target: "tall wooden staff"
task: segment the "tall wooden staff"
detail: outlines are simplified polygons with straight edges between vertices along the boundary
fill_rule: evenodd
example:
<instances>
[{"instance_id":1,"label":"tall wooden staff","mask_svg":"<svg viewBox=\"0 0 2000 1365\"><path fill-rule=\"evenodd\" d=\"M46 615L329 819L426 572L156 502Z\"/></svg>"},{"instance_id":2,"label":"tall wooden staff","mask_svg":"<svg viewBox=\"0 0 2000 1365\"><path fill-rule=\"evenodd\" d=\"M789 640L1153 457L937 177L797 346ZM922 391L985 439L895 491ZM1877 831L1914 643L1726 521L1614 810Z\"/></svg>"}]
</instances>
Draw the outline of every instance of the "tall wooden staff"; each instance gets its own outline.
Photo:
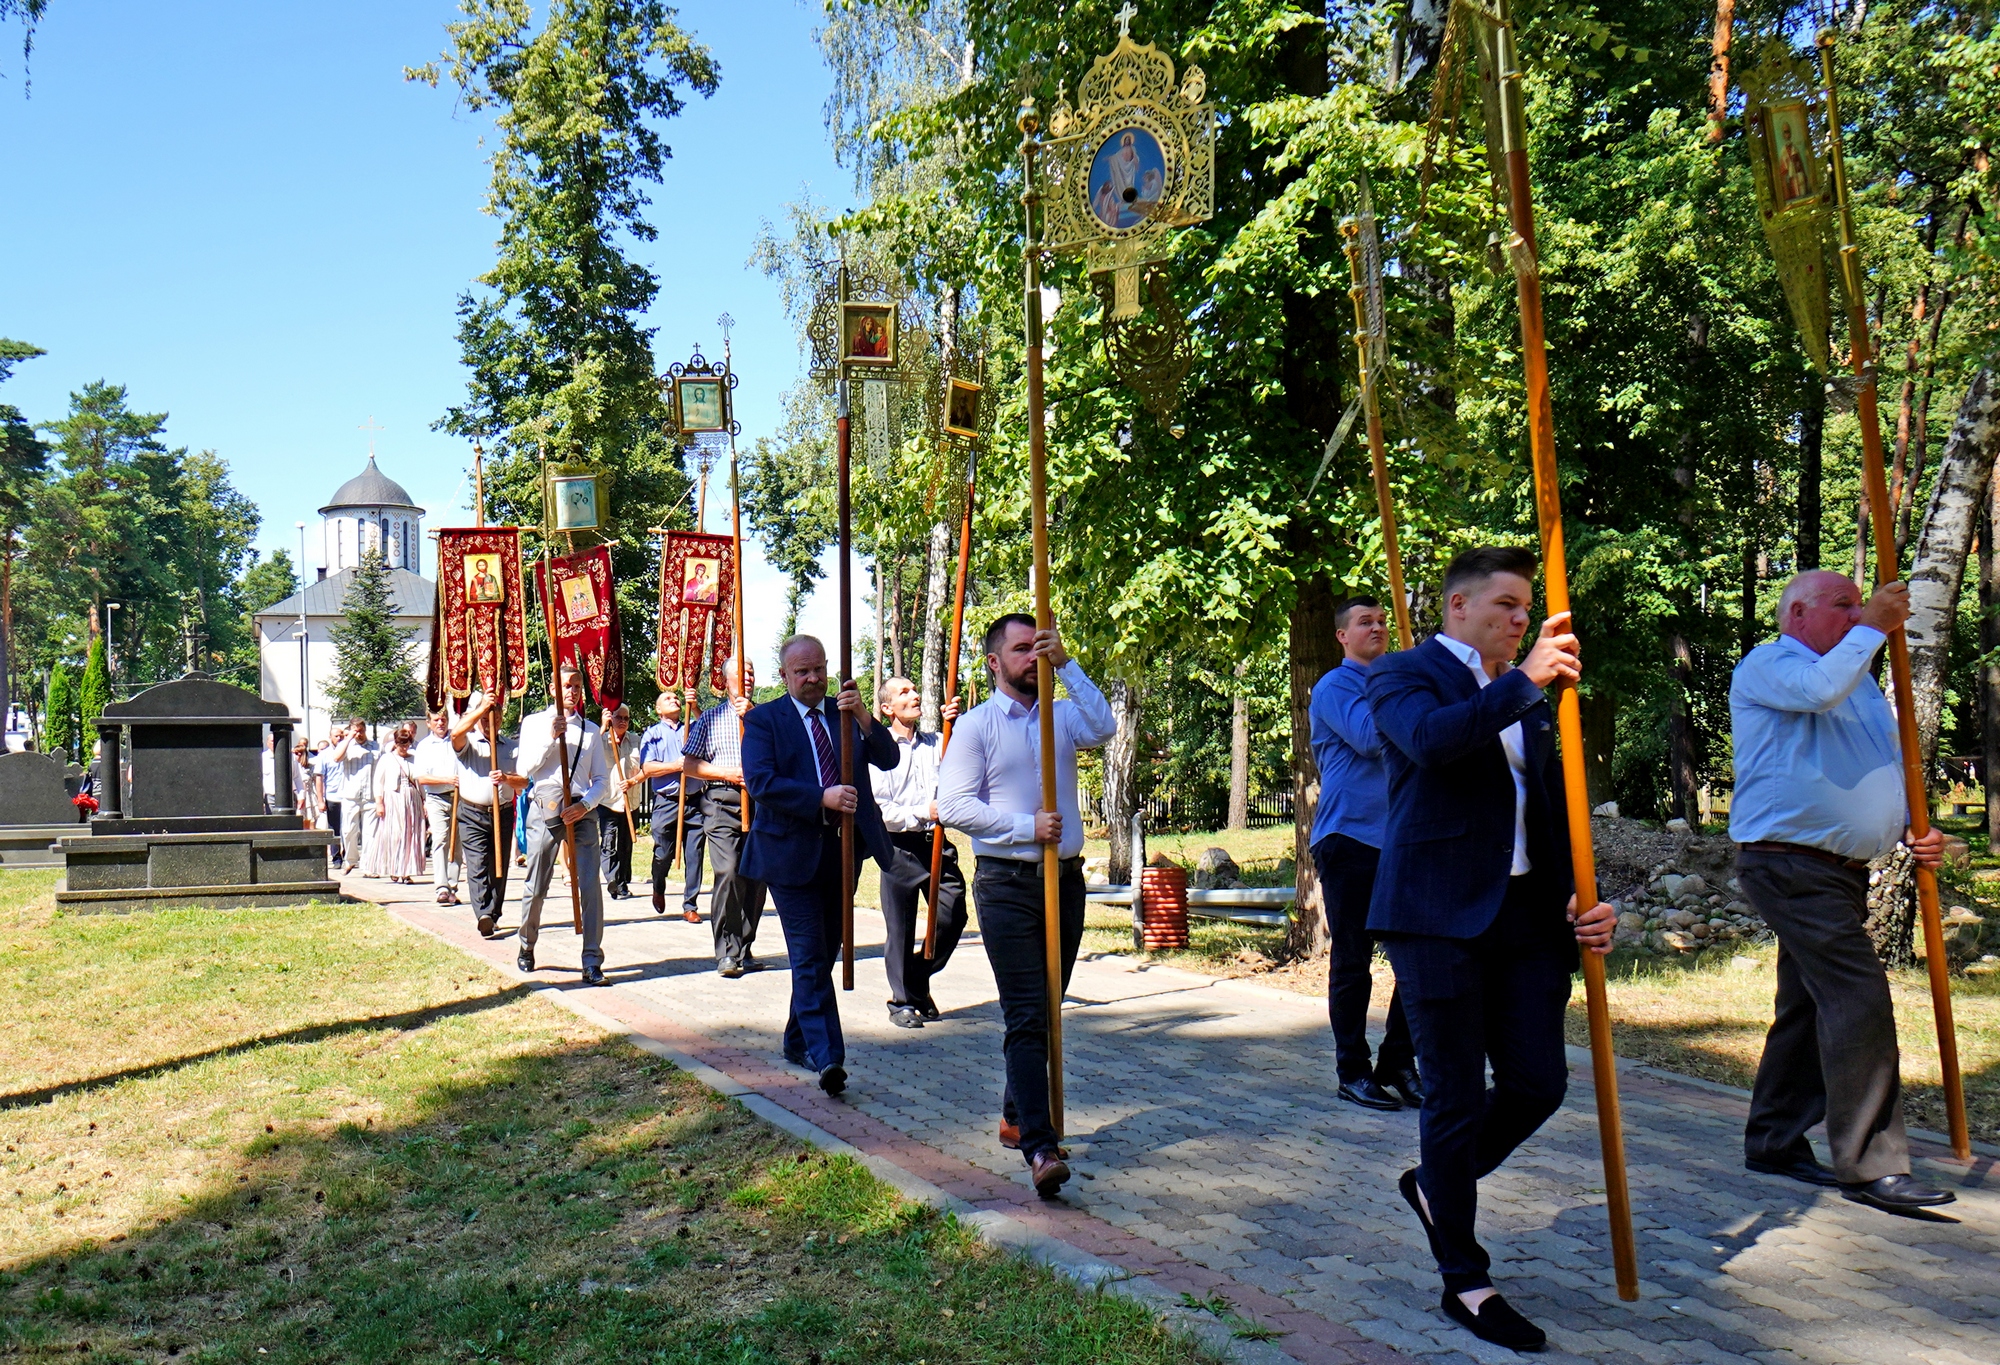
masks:
<instances>
[{"instance_id":1,"label":"tall wooden staff","mask_svg":"<svg viewBox=\"0 0 2000 1365\"><path fill-rule=\"evenodd\" d=\"M1361 393L1395 620L1400 649L1412 648L1413 636L1399 548L1396 517L1389 478L1377 387L1379 370L1386 351L1386 327L1382 309L1379 241L1369 188L1365 176L1359 183L1360 215L1342 220L1341 226L1354 283L1350 291L1356 314L1355 342L1357 347Z\"/></svg>"},{"instance_id":2,"label":"tall wooden staff","mask_svg":"<svg viewBox=\"0 0 2000 1365\"><path fill-rule=\"evenodd\" d=\"M1052 627L1047 519L1047 490L1040 254L1035 228L1035 210L1041 199L1034 168L1042 145L1036 135L1041 120L1032 103L1024 101L1016 124L1024 136L1020 148L1024 171L1024 297L1028 423L1030 454L1034 610L1038 632ZM1060 909L1060 864L1057 844L1042 844L1044 893L1045 965L1048 1024L1049 1112L1058 1139L1064 1135L1061 1001L1063 996ZM1054 812L1058 804L1053 670L1047 657L1037 659L1037 699L1041 764L1041 809Z\"/></svg>"},{"instance_id":3,"label":"tall wooden staff","mask_svg":"<svg viewBox=\"0 0 2000 1365\"><path fill-rule=\"evenodd\" d=\"M1865 284L1846 177L1834 69L1834 33L1825 28L1817 40L1824 89L1831 164L1841 240L1839 262L1848 309L1851 369L1861 382L1857 387L1857 412L1862 444L1862 471L1874 539L1877 584L1898 581L1900 573L1887 490L1872 341L1868 323ZM1971 1160L1970 1140L1956 1042L1947 953L1943 933L1935 871L1918 865L1916 882L1951 1144L1959 1160ZM1888 636L1888 651L1903 764L1909 827L1919 839L1929 832L1929 794L1924 778L1906 632L1900 625Z\"/></svg>"},{"instance_id":4,"label":"tall wooden staff","mask_svg":"<svg viewBox=\"0 0 2000 1365\"><path fill-rule=\"evenodd\" d=\"M747 695L745 684L745 652L743 612L743 562L739 480L735 436L737 425L733 418L733 398L729 426L730 491L734 566L732 578L732 605L736 684L739 696ZM752 802L746 785L739 795L739 830L748 833L752 822ZM724 374L732 374L730 330L734 321L726 312L717 320L724 333ZM743 718L738 714L736 721L739 733L739 753L744 730Z\"/></svg>"},{"instance_id":5,"label":"tall wooden staff","mask_svg":"<svg viewBox=\"0 0 2000 1365\"><path fill-rule=\"evenodd\" d=\"M839 683L843 685L852 675L851 499L850 480L851 431L850 390L844 354L836 371L836 409L839 566L838 574L840 674ZM842 989L854 990L855 937L853 903L855 880L854 815L843 812L840 823L841 855ZM851 726L843 716L840 721L840 780L843 786L853 784L853 735ZM837 294L842 305L847 301L849 286L847 267L842 262L837 272Z\"/></svg>"},{"instance_id":6,"label":"tall wooden staff","mask_svg":"<svg viewBox=\"0 0 2000 1365\"><path fill-rule=\"evenodd\" d=\"M1496 0L1491 42L1501 115L1497 132L1506 172L1512 237L1507 246L1517 280L1531 452L1544 563L1545 592L1551 616L1570 610L1553 430L1523 97L1509 0ZM1617 1288L1620 1298L1631 1302L1639 1297L1635 1246L1603 959L1587 951L1582 956L1601 1146ZM1579 701L1574 686L1558 692L1557 711L1577 905L1587 908L1598 903Z\"/></svg>"},{"instance_id":7,"label":"tall wooden staff","mask_svg":"<svg viewBox=\"0 0 2000 1365\"><path fill-rule=\"evenodd\" d=\"M493 705L488 710L486 724L489 747L489 782L492 804L492 845L494 865L492 874L497 885L505 871L505 841L503 837L501 785L497 778L500 772L500 727L507 696L508 664L506 654L505 606L496 609L500 621L495 636L496 673ZM483 495L483 450L475 442L475 526L483 528L486 524Z\"/></svg>"},{"instance_id":8,"label":"tall wooden staff","mask_svg":"<svg viewBox=\"0 0 2000 1365\"><path fill-rule=\"evenodd\" d=\"M947 662L946 697L957 695L959 657L962 644L964 610L971 544L976 476L976 446L969 451L950 641ZM934 960L938 897L940 888L945 831L941 822L934 822L930 867L929 893L924 941L924 958ZM940 741L940 763L950 744L954 722L948 719L943 723Z\"/></svg>"}]
</instances>

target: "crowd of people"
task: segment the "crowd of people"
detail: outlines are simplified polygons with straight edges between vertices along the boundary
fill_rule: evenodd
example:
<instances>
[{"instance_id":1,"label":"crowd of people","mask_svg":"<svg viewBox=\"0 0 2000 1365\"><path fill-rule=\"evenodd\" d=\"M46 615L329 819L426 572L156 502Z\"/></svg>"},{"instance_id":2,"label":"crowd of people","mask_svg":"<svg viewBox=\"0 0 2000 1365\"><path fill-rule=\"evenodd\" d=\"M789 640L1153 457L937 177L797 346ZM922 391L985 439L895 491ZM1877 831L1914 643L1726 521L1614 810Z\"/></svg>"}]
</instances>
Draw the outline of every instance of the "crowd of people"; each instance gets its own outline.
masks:
<instances>
[{"instance_id":1,"label":"crowd of people","mask_svg":"<svg viewBox=\"0 0 2000 1365\"><path fill-rule=\"evenodd\" d=\"M530 973L559 847L572 844L585 985L604 985L603 898L630 896L639 809L650 810L652 910L698 923L705 862L715 971L728 980L764 969L754 950L767 901L781 922L791 983L782 1054L838 1096L850 1081L835 975L842 939L843 826L852 821L854 858L877 863L890 1023L917 1030L943 1017L932 991L974 911L1000 1005L1005 1078L996 1140L1021 1154L1037 1192L1054 1196L1071 1176L1050 1104L1043 850L1057 854L1061 983L1066 989L1082 935L1085 895L1076 754L1113 737L1113 711L1054 630L1012 613L992 622L982 643L994 690L962 716L950 701L951 743L920 729L921 697L908 679L887 678L865 699L851 680L833 687L822 642L799 634L779 647L782 697L755 704L753 671L730 660L726 694L697 714L694 692L660 694L655 722L636 737L623 705L588 720L582 678L562 669L563 703L526 716L509 739L484 697L372 743L358 720L318 751L293 753L310 817L337 831L343 869L407 884L431 876L440 905L456 905L462 874L479 933L496 935L510 862L525 869L516 963ZM1551 700L1582 677L1581 648L1561 613L1529 635L1538 561L1525 549L1485 547L1458 554L1443 576L1441 629L1410 650L1388 651L1388 612L1371 597L1350 598L1335 615L1342 660L1312 690L1310 741L1322 784L1310 840L1332 940L1328 1000L1339 1099L1377 1111L1418 1110L1418 1161L1399 1186L1438 1263L1442 1312L1487 1342L1536 1351L1546 1336L1499 1295L1475 1229L1479 1184L1557 1111L1567 1088L1563 1020L1581 954L1610 951L1614 907L1577 904ZM1895 725L1869 664L1909 611L1907 588L1892 583L1867 596L1838 573L1802 573L1783 591L1776 638L1744 657L1731 690L1737 792L1731 816L1744 894L1779 939L1776 1010L1744 1135L1747 1169L1825 1187L1887 1212L1909 1214L1953 1198L1911 1176L1888 981L1865 930L1868 861L1904 842L1925 866L1941 861L1942 836L1908 832ZM1067 694L1054 705L1056 802L1043 803L1037 669L1045 660ZM1366 1033L1377 950L1396 978L1379 1048ZM970 906L958 849L940 825L971 842ZM1821 1164L1806 1134L1824 1120L1830 1163ZM676 859L684 868L677 906L667 890Z\"/></svg>"}]
</instances>

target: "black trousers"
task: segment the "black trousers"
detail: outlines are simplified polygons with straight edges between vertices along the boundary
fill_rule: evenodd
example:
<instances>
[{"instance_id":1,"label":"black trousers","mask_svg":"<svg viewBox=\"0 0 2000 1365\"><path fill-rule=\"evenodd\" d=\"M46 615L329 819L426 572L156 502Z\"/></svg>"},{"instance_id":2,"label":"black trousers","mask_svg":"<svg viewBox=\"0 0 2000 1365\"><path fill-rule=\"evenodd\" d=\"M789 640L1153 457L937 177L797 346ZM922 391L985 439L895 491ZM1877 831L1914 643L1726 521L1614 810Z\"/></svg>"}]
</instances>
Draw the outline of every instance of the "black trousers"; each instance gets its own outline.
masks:
<instances>
[{"instance_id":1,"label":"black trousers","mask_svg":"<svg viewBox=\"0 0 2000 1365\"><path fill-rule=\"evenodd\" d=\"M633 844L632 831L626 812L599 806L595 813L599 828L605 886L621 894L628 893L632 874Z\"/></svg>"},{"instance_id":2,"label":"black trousers","mask_svg":"<svg viewBox=\"0 0 2000 1365\"><path fill-rule=\"evenodd\" d=\"M817 861L807 882L796 884L771 883L768 888L783 929L791 980L791 997L782 1048L787 1059L817 1071L846 1061L834 971L842 946L841 848L838 825L830 825L822 834Z\"/></svg>"},{"instance_id":3,"label":"black trousers","mask_svg":"<svg viewBox=\"0 0 2000 1365\"><path fill-rule=\"evenodd\" d=\"M1420 1116L1421 1163L1417 1174L1433 1219L1437 1263L1448 1293L1490 1286L1490 1258L1474 1234L1478 1180L1495 1169L1560 1106L1568 1085L1563 1025L1575 962L1573 939L1558 906L1551 906L1537 876L1514 877L1494 926L1470 941L1428 936L1384 936L1384 944L1399 981L1426 1093ZM1494 1084L1485 1083L1490 1061Z\"/></svg>"},{"instance_id":4,"label":"black trousers","mask_svg":"<svg viewBox=\"0 0 2000 1365\"><path fill-rule=\"evenodd\" d=\"M1049 1106L1047 982L1042 863L983 856L976 859L974 891L982 939L996 983L1005 1025L1003 1048L1007 1081L1002 1116L1018 1125L1024 1161L1059 1145ZM1062 988L1069 984L1083 929L1085 896L1081 857L1062 862L1059 889Z\"/></svg>"},{"instance_id":5,"label":"black trousers","mask_svg":"<svg viewBox=\"0 0 2000 1365\"><path fill-rule=\"evenodd\" d=\"M893 854L891 864L880 870L881 907L887 925L884 960L892 1005L921 1005L930 1000L930 978L947 964L965 927L967 915L965 886L955 847L948 837L944 842L937 900L937 923L933 958L926 961L923 951L923 915L920 902L928 902L933 834L926 830L889 833Z\"/></svg>"},{"instance_id":6,"label":"black trousers","mask_svg":"<svg viewBox=\"0 0 2000 1365\"><path fill-rule=\"evenodd\" d=\"M704 784L692 783L688 787L685 817L680 822L682 836L680 853L684 874L684 911L696 911L703 870L704 826L702 797ZM664 897L667 876L675 861L674 835L680 798L678 784L672 784L666 793L655 793L651 823L653 843L651 878L653 895Z\"/></svg>"},{"instance_id":7,"label":"black trousers","mask_svg":"<svg viewBox=\"0 0 2000 1365\"><path fill-rule=\"evenodd\" d=\"M1910 1171L1901 1102L1899 1050L1886 974L1865 929L1867 873L1802 855L1744 848L1738 857L1738 874L1745 896L1779 939L1775 1015L1757 1071L1745 1137L1746 1157L1777 1161L1812 1155L1806 1132L1823 1118L1826 1123L1831 1168L1842 1183L1863 1182Z\"/></svg>"},{"instance_id":8,"label":"black trousers","mask_svg":"<svg viewBox=\"0 0 2000 1365\"><path fill-rule=\"evenodd\" d=\"M1371 1077L1391 1078L1414 1065L1414 1053L1399 987L1392 992L1381 1053L1372 1059L1366 1033L1368 1008L1372 992L1371 968L1374 948L1366 923L1380 856L1379 849L1335 832L1311 847L1321 886L1330 937L1329 1008L1339 1082L1344 1085Z\"/></svg>"},{"instance_id":9,"label":"black trousers","mask_svg":"<svg viewBox=\"0 0 2000 1365\"><path fill-rule=\"evenodd\" d=\"M492 809L461 800L458 806L458 830L459 852L467 877L470 905L475 919L491 916L497 923L505 895L507 875L511 860L515 802L509 798L501 804L500 855L496 864Z\"/></svg>"},{"instance_id":10,"label":"black trousers","mask_svg":"<svg viewBox=\"0 0 2000 1365\"><path fill-rule=\"evenodd\" d=\"M741 963L752 947L766 902L766 884L738 874L744 837L740 826L741 790L726 782L712 782L703 795L703 825L713 877L711 924L717 964L729 961Z\"/></svg>"}]
</instances>

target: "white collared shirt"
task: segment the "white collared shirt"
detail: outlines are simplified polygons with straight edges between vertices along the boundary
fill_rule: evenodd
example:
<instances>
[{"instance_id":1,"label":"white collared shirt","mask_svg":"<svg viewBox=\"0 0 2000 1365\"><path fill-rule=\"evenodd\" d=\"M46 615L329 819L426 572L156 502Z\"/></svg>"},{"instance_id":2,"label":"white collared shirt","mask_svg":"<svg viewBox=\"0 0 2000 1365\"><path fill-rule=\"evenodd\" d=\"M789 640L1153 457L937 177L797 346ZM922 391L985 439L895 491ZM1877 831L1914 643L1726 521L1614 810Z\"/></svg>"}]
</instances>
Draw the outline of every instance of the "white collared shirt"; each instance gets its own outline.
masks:
<instances>
[{"instance_id":1,"label":"white collared shirt","mask_svg":"<svg viewBox=\"0 0 2000 1365\"><path fill-rule=\"evenodd\" d=\"M415 745L412 756L418 776L423 778L455 780L458 774L458 757L449 737L427 734ZM423 789L426 799L449 800L451 796L451 787L447 785L425 785Z\"/></svg>"},{"instance_id":2,"label":"white collared shirt","mask_svg":"<svg viewBox=\"0 0 2000 1365\"><path fill-rule=\"evenodd\" d=\"M838 722L839 714L837 707L828 705L824 698L818 707L809 707L788 693L786 698L792 702L806 736L809 751L814 754L816 772L818 751L814 736L814 728L809 717L817 713L825 730L825 736L831 746L836 766L835 781L839 782L838 764L840 749Z\"/></svg>"},{"instance_id":3,"label":"white collared shirt","mask_svg":"<svg viewBox=\"0 0 2000 1365\"><path fill-rule=\"evenodd\" d=\"M898 737L892 725L890 731L898 746L898 765L893 771L874 777L874 793L886 827L891 832L921 832L931 829L930 808L937 798L939 781L940 737L937 733L913 732L909 738Z\"/></svg>"},{"instance_id":4,"label":"white collared shirt","mask_svg":"<svg viewBox=\"0 0 2000 1365\"><path fill-rule=\"evenodd\" d=\"M1041 807L1040 718L1038 704L1024 705L998 690L959 719L954 726L954 741L941 766L937 799L941 823L971 835L975 855L1032 862L1039 860L1041 846L1034 841L1034 820ZM1064 822L1059 857L1080 856L1085 841L1076 781L1076 750L1101 746L1116 733L1116 721L1109 704L1074 659L1056 671L1069 696L1056 702L1053 717L1056 742L1057 808Z\"/></svg>"},{"instance_id":5,"label":"white collared shirt","mask_svg":"<svg viewBox=\"0 0 2000 1365\"><path fill-rule=\"evenodd\" d=\"M530 780L530 801L536 806L552 812L562 809L561 749L556 740L553 705L523 719L519 744L519 771ZM574 713L568 713L565 733L570 764L570 793L576 801L590 808L598 804L606 790L607 776L600 726Z\"/></svg>"},{"instance_id":6,"label":"white collared shirt","mask_svg":"<svg viewBox=\"0 0 2000 1365\"><path fill-rule=\"evenodd\" d=\"M1500 737L1510 768L1515 790L1515 841L1511 875L1520 877L1531 870L1525 825L1526 771L1525 740L1521 724L1517 721L1502 731ZM1472 646L1440 632L1435 638L1469 667L1482 690L1494 680L1488 674L1481 656Z\"/></svg>"}]
</instances>

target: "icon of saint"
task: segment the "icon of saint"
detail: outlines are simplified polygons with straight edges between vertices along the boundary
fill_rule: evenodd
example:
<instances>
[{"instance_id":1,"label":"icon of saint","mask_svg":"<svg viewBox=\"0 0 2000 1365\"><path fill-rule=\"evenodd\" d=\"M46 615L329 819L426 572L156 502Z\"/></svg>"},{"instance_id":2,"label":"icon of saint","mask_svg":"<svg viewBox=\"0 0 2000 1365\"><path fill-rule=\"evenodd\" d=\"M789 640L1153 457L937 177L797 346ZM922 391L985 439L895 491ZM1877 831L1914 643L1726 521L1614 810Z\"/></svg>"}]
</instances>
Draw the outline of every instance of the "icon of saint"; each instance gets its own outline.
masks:
<instances>
[{"instance_id":1,"label":"icon of saint","mask_svg":"<svg viewBox=\"0 0 2000 1365\"><path fill-rule=\"evenodd\" d=\"M879 318L870 314L862 317L854 333L850 354L857 358L886 359L888 354L888 340L886 331Z\"/></svg>"},{"instance_id":2,"label":"icon of saint","mask_svg":"<svg viewBox=\"0 0 2000 1365\"><path fill-rule=\"evenodd\" d=\"M682 602L689 604L714 606L719 602L718 584L711 576L711 560L696 560L691 563L684 587Z\"/></svg>"},{"instance_id":3,"label":"icon of saint","mask_svg":"<svg viewBox=\"0 0 2000 1365\"><path fill-rule=\"evenodd\" d=\"M469 602L480 604L496 604L504 601L504 594L501 582L492 572L491 560L485 556L474 559L474 568L467 581L467 598Z\"/></svg>"}]
</instances>

